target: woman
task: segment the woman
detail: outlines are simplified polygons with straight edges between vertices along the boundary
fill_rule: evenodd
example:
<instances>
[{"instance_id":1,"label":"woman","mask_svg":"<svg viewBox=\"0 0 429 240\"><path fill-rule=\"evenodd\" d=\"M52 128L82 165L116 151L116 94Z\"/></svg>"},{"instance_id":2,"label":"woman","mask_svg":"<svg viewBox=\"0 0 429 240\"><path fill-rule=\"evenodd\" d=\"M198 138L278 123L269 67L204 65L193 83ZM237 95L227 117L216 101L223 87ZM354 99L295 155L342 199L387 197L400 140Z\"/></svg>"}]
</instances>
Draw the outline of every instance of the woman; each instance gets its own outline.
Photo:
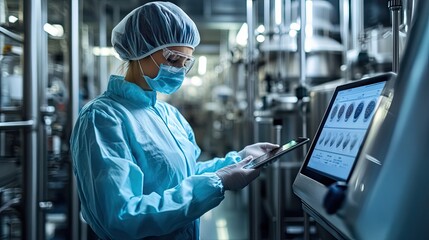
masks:
<instances>
[{"instance_id":1,"label":"woman","mask_svg":"<svg viewBox=\"0 0 429 240\"><path fill-rule=\"evenodd\" d=\"M241 151L228 153L224 158L217 158L203 162L197 162L200 152L191 127L177 109L166 103L156 99L157 92L168 94L175 92L181 85L187 72L191 68L194 61L192 54L194 49L199 43L199 34L194 22L176 5L166 2L152 2L135 9L124 18L112 31L112 44L122 59L130 62L125 76L110 76L107 91L87 104L81 111L72 133L71 148L81 207L82 216L100 238L105 239L199 239L199 217L209 210L217 206L224 198L224 190L239 190L246 186L259 175L259 171L241 168L253 157L259 156L278 146L268 143L259 143L248 146Z\"/></svg>"}]
</instances>

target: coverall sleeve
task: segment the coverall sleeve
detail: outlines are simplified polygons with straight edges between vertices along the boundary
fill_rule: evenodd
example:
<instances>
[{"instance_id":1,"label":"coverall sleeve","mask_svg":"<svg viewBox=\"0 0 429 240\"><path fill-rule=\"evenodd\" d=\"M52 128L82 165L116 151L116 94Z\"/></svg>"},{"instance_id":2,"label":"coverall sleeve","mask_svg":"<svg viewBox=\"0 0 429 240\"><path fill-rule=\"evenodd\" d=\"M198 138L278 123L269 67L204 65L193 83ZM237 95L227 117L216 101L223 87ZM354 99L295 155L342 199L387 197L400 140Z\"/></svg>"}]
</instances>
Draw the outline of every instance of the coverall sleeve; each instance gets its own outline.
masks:
<instances>
[{"instance_id":1,"label":"coverall sleeve","mask_svg":"<svg viewBox=\"0 0 429 240\"><path fill-rule=\"evenodd\" d=\"M223 158L217 157L210 160L197 162L195 174L212 173L226 166L233 164L238 163L241 159L236 151L231 151ZM190 141L195 145L196 149L200 152L200 150L196 142L195 136L192 128L183 116L175 108L175 112L182 125L186 131L188 136L189 141Z\"/></svg>"},{"instance_id":2,"label":"coverall sleeve","mask_svg":"<svg viewBox=\"0 0 429 240\"><path fill-rule=\"evenodd\" d=\"M93 228L100 229L111 239L138 239L150 236L157 236L167 234L188 224L219 204L224 198L221 181L213 172L186 178L178 185L159 194L154 192L147 195L143 194L145 169L141 169L135 162L130 148L127 143L128 140L122 120L105 112L92 110L87 112L78 121L73 132L71 142L75 173L78 185L79 196L82 204L84 218Z\"/></svg>"},{"instance_id":3,"label":"coverall sleeve","mask_svg":"<svg viewBox=\"0 0 429 240\"><path fill-rule=\"evenodd\" d=\"M210 160L206 161L201 161L197 162L196 170L196 174L201 174L205 173L214 172L226 166L233 164L238 163L241 159L235 151L232 151L227 154L224 158L214 158Z\"/></svg>"}]
</instances>

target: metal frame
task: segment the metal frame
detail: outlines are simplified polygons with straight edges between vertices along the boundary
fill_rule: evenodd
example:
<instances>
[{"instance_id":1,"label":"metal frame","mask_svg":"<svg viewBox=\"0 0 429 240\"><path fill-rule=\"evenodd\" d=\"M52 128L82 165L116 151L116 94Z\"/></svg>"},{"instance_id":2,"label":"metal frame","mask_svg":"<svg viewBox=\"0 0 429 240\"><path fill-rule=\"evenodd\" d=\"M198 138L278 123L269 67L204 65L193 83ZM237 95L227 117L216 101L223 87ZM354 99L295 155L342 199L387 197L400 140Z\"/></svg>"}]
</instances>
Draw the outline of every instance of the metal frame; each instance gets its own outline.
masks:
<instances>
[{"instance_id":1,"label":"metal frame","mask_svg":"<svg viewBox=\"0 0 429 240\"><path fill-rule=\"evenodd\" d=\"M46 33L42 31L44 21L47 21L47 0L23 0L24 26L24 37L13 33L4 28L0 27L0 33L24 45L23 72L23 107L16 112L21 114L22 121L0 122L0 130L21 130L23 138L22 163L22 208L21 229L22 239L45 239L45 207L49 207L46 201L47 190L45 178L46 172L47 151L45 145L40 143L46 142L46 127L42 120L46 103L47 70L48 56L47 49L48 45ZM79 104L78 99L80 70L79 65L79 1L70 0L70 39L69 43L70 59L70 85L71 106L70 110L73 124L77 117ZM72 188L69 213L69 227L72 239L80 239L79 230L79 209L75 182L71 179ZM72 178L72 170L69 174Z\"/></svg>"},{"instance_id":2,"label":"metal frame","mask_svg":"<svg viewBox=\"0 0 429 240\"><path fill-rule=\"evenodd\" d=\"M24 34L24 79L23 110L23 119L29 123L33 123L24 129L24 136L23 147L24 151L23 155L24 159L23 164L23 189L22 193L23 199L23 217L22 221L23 225L23 239L34 239L38 236L37 231L37 207L38 205L37 198L37 127L39 124L38 102L37 95L38 88L37 83L37 57L39 49L39 34L41 27L41 18L39 14L41 13L41 0L24 0L24 23L25 27Z\"/></svg>"},{"instance_id":3,"label":"metal frame","mask_svg":"<svg viewBox=\"0 0 429 240\"><path fill-rule=\"evenodd\" d=\"M79 11L80 0L70 0L70 8L69 12L70 18L69 52L70 52L69 58L70 66L69 76L70 78L69 95L71 96L69 104L69 116L71 116L70 129L68 129L69 134L73 125L77 120L79 109L79 90L80 68L79 61L80 57L79 36L79 22L80 18ZM77 187L76 182L73 176L73 167L70 167L70 173L69 171L71 190L70 196L69 221L69 229L71 234L70 239L72 240L76 240L80 239L81 223L79 215L79 202L77 194Z\"/></svg>"}]
</instances>

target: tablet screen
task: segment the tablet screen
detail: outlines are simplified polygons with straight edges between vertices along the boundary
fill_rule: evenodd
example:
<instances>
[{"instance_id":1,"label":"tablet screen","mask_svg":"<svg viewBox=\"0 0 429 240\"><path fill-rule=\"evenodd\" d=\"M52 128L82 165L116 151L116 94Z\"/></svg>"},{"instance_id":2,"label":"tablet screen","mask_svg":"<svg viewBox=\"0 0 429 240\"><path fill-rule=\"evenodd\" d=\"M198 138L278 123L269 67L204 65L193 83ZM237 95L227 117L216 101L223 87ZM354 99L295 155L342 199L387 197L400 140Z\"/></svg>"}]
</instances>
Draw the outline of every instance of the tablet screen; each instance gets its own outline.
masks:
<instances>
[{"instance_id":1,"label":"tablet screen","mask_svg":"<svg viewBox=\"0 0 429 240\"><path fill-rule=\"evenodd\" d=\"M299 138L291 141L285 144L278 148L274 149L271 151L257 158L256 158L248 164L243 167L245 168L257 168L268 165L284 154L291 151L291 150L295 149L309 141L309 140L310 139L301 137Z\"/></svg>"}]
</instances>

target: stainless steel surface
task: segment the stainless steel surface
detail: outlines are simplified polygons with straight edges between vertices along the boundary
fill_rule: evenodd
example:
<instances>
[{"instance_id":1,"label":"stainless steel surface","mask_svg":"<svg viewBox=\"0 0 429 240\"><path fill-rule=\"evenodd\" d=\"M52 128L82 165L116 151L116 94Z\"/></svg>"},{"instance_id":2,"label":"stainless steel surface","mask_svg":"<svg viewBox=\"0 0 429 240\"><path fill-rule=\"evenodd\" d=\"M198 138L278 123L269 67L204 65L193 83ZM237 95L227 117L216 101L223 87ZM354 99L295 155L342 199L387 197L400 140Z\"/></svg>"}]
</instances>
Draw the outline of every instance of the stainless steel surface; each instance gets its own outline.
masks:
<instances>
[{"instance_id":1,"label":"stainless steel surface","mask_svg":"<svg viewBox=\"0 0 429 240\"><path fill-rule=\"evenodd\" d=\"M310 226L309 221L309 217L308 213L305 213L304 211L304 240L310 240L310 230L309 232Z\"/></svg>"},{"instance_id":2,"label":"stainless steel surface","mask_svg":"<svg viewBox=\"0 0 429 240\"><path fill-rule=\"evenodd\" d=\"M317 85L340 78L341 76L341 66L343 63L341 50L339 51L331 51L327 50L325 51L315 51L306 53L306 68L305 73L307 85L312 86ZM286 65L281 66L285 74L279 80L283 79L291 84L299 83L300 79L300 63L299 54L296 52L288 52L284 54L286 58ZM264 71L273 75L273 77L277 77L275 73L279 67L276 62L272 59L265 65ZM272 58L273 57L280 53L271 53ZM316 41L321 38L313 38L315 43Z\"/></svg>"},{"instance_id":3,"label":"stainless steel surface","mask_svg":"<svg viewBox=\"0 0 429 240\"><path fill-rule=\"evenodd\" d=\"M8 30L9 29L5 29L5 28L0 26L0 34L3 34L8 37L20 43L23 43L24 41L23 37Z\"/></svg>"},{"instance_id":4,"label":"stainless steel surface","mask_svg":"<svg viewBox=\"0 0 429 240\"><path fill-rule=\"evenodd\" d=\"M360 43L359 41L363 33L364 27L363 21L364 17L363 8L363 2L365 1L357 0L351 0L351 8L350 6L351 14L351 49L360 50Z\"/></svg>"},{"instance_id":5,"label":"stainless steel surface","mask_svg":"<svg viewBox=\"0 0 429 240\"><path fill-rule=\"evenodd\" d=\"M70 80L57 72L58 61L64 61L62 55L57 57L57 50L65 53L65 43L69 42L68 38L50 38L44 30L44 23L50 22L48 7L62 5L65 1L57 1L53 4L48 5L46 0L38 1L1 1L0 2L0 11L5 14L0 17L1 26L25 38L25 42L19 39L7 38L1 33L0 43L4 52L0 57L1 71L0 81L3 83L9 76L9 87L14 88L4 95L2 90L2 98L10 101L1 101L0 118L0 162L2 170L0 184L4 185L4 177L11 172L15 174L13 181L23 190L22 207L17 209L18 219L23 219L20 239L42 239L49 238L46 226L52 215L45 211L47 206L51 206L57 210L61 211L58 205L66 204L68 191L62 184L65 182L62 170L67 163L63 159L65 146L62 137L63 124L62 119L67 119L65 112L68 95L65 89L65 85L58 85L58 82L64 83ZM47 47L60 43L64 44L60 50ZM54 56L55 64L49 61L48 52ZM59 225L65 223L65 217L60 220L55 220ZM48 105L48 101L57 103L54 108ZM72 52L77 52L80 46L74 45ZM14 16L18 18L17 23L9 20ZM60 188L61 193L53 192ZM58 109L63 112L57 114ZM13 168L12 163L18 166ZM66 16L65 11L60 12Z\"/></svg>"},{"instance_id":6,"label":"stainless steel surface","mask_svg":"<svg viewBox=\"0 0 429 240\"><path fill-rule=\"evenodd\" d=\"M305 25L309 26L311 28L307 28L307 31L311 30L315 32L321 32L318 30L329 31L333 31L335 27L332 21L335 15L340 14L335 11L334 7L331 1L323 0L318 0L314 1L307 1L304 3L306 14L302 16L301 7L301 1L293 1L291 5L291 12L289 13L291 17L295 22L298 19L308 19L311 21L306 21ZM288 12L285 13L288 14Z\"/></svg>"},{"instance_id":7,"label":"stainless steel surface","mask_svg":"<svg viewBox=\"0 0 429 240\"><path fill-rule=\"evenodd\" d=\"M402 25L401 27L404 32L407 33L409 32L413 24L414 20L415 11L419 1L417 0L403 0L402 3L403 6Z\"/></svg>"},{"instance_id":8,"label":"stainless steel surface","mask_svg":"<svg viewBox=\"0 0 429 240\"><path fill-rule=\"evenodd\" d=\"M24 127L28 127L32 128L34 125L34 121L32 120L28 120L26 121L22 121L4 122L0 122L0 130L13 129L20 129Z\"/></svg>"},{"instance_id":9,"label":"stainless steel surface","mask_svg":"<svg viewBox=\"0 0 429 240\"><path fill-rule=\"evenodd\" d=\"M393 43L393 52L392 67L392 71L394 72L398 72L399 68L399 60L400 62L399 55L399 18L400 12L398 11L393 11L392 14L392 23Z\"/></svg>"},{"instance_id":10,"label":"stainless steel surface","mask_svg":"<svg viewBox=\"0 0 429 240\"><path fill-rule=\"evenodd\" d=\"M271 22L272 14L270 14L272 10L271 5L271 0L264 0L264 6L263 13L264 11L263 18L263 22L266 31L270 32L272 31L271 29L272 25Z\"/></svg>"},{"instance_id":11,"label":"stainless steel surface","mask_svg":"<svg viewBox=\"0 0 429 240\"><path fill-rule=\"evenodd\" d=\"M309 204L305 207L321 221L326 229L331 229L333 234L340 234L339 238L366 239L419 239L429 235L429 230L426 225L429 218L429 208L427 202L429 195L422 184L428 181L427 169L429 168L429 162L425 160L429 154L427 146L429 113L422 109L422 104L429 101L427 93L429 86L427 79L429 72L429 47L427 43L429 39L429 17L427 13L429 9L429 2L421 2L416 13L416 21L411 31L396 81L390 81L382 95L380 107L377 111L351 177L348 182L348 189L345 203L338 213L331 215L326 215L324 209L320 207L319 197L324 198L324 186L310 188L314 183L311 179L301 176L297 178L294 184L302 186L298 189L293 189Z\"/></svg>"},{"instance_id":12,"label":"stainless steel surface","mask_svg":"<svg viewBox=\"0 0 429 240\"><path fill-rule=\"evenodd\" d=\"M250 141L244 144L246 145L250 142L254 142L256 141L255 136L256 136L257 126L254 122L253 113L255 109L254 103L256 95L256 90L257 88L256 83L257 77L256 73L255 42L254 36L255 22L255 0L246 0L246 20L248 28L247 57L245 63L247 68L246 75L246 87L247 99L246 97L247 107L244 118L245 122L245 127L248 127L245 135L248 135L243 139ZM249 223L250 229L249 233L250 239L255 240L259 238L260 234L259 227L258 225L260 216L259 211L255 211L249 215ZM259 181L254 182L256 183L250 185L250 197L249 202L250 210L259 208L260 202L259 194L260 190L259 185Z\"/></svg>"},{"instance_id":13,"label":"stainless steel surface","mask_svg":"<svg viewBox=\"0 0 429 240\"><path fill-rule=\"evenodd\" d=\"M261 183L259 179L256 179L258 180L252 182L249 186L249 198L250 196L249 203L249 227L250 225L249 232L249 239L253 240L257 240L260 239L261 233L259 226L260 221L262 217L261 204L260 191L261 193Z\"/></svg>"},{"instance_id":14,"label":"stainless steel surface","mask_svg":"<svg viewBox=\"0 0 429 240\"><path fill-rule=\"evenodd\" d=\"M106 0L97 1L98 14L99 18L99 46L103 48L103 47L107 47L107 27ZM100 56L99 63L99 67L100 89L100 93L105 91L106 89L107 91L108 75L107 60L107 56Z\"/></svg>"},{"instance_id":15,"label":"stainless steel surface","mask_svg":"<svg viewBox=\"0 0 429 240\"><path fill-rule=\"evenodd\" d=\"M300 1L296 1L291 4L291 8L290 12L284 12L288 21L284 26L270 26L270 28L278 28L278 31L268 35L263 43L261 43L259 48L264 55L265 59L263 71L277 80L280 85L296 84L303 85L313 85L322 83L336 79L341 77L341 66L343 63L342 55L344 51L344 47L336 40L332 38L336 31L332 22L333 8L332 4L327 1L303 1L303 8L300 8ZM308 9L310 15L306 16L300 16ZM287 90L293 91L293 86ZM289 4L286 1L285 8ZM308 30L300 30L305 28Z\"/></svg>"},{"instance_id":16,"label":"stainless steel surface","mask_svg":"<svg viewBox=\"0 0 429 240\"><path fill-rule=\"evenodd\" d=\"M369 55L374 58L376 63L392 63L393 57L392 53L395 47L393 41L392 28L385 28L379 27L381 28L376 28L365 30L365 36L366 36L363 40L367 49ZM397 46L399 49L399 41ZM401 47L398 51L403 49Z\"/></svg>"},{"instance_id":17,"label":"stainless steel surface","mask_svg":"<svg viewBox=\"0 0 429 240\"><path fill-rule=\"evenodd\" d=\"M308 213L320 224L327 230L332 234L338 236L338 239L353 239L352 234L348 229L347 225L343 221L341 218L336 215L327 215L325 210L322 206L323 199L327 192L327 187L312 179L300 173L299 172L293 184L293 189L294 193L298 195L303 201L303 206L304 210ZM342 229L341 235L339 235L338 229ZM325 220L329 218L329 221Z\"/></svg>"},{"instance_id":18,"label":"stainless steel surface","mask_svg":"<svg viewBox=\"0 0 429 240\"><path fill-rule=\"evenodd\" d=\"M26 0L24 3L24 22L25 26L24 33L25 38L24 45L24 80L26 84L24 88L23 100L24 106L23 112L25 121L34 120L34 127L39 125L38 102L38 86L37 82L38 70L38 59L40 40L40 29L42 29L41 16L41 0ZM24 131L24 147L23 184L23 202L24 206L23 219L23 239L27 240L36 239L38 235L37 222L37 173L38 169L37 160L37 134L36 129L32 128Z\"/></svg>"},{"instance_id":19,"label":"stainless steel surface","mask_svg":"<svg viewBox=\"0 0 429 240\"><path fill-rule=\"evenodd\" d=\"M273 213L274 224L272 236L273 236L273 239L281 239L284 230L283 225L283 215L284 209L282 199L282 195L283 191L282 190L283 182L281 178L281 174L282 170L280 167L280 162L278 161L272 164L271 170L273 174L267 177L272 178L272 187L273 189L271 199L272 199ZM281 142L282 125L274 125L274 137L272 142L280 145L284 143Z\"/></svg>"},{"instance_id":20,"label":"stainless steel surface","mask_svg":"<svg viewBox=\"0 0 429 240\"><path fill-rule=\"evenodd\" d=\"M261 205L255 207L252 211L258 212L260 218L257 219L258 233L257 239L265 238L272 239L280 239L284 238L285 230L291 224L300 224L296 221L303 221L301 215L302 210L299 199L293 194L292 185L294 179L301 165L301 161L303 157L300 151L294 151L287 154L278 161L263 170L259 181L260 189L264 194L259 193L256 198ZM256 119L258 129L259 141L264 141L284 143L294 137L299 136L302 131L302 126L300 122L296 107L296 100L294 109L289 109L290 112L279 114L282 112L258 112ZM266 226L268 231L267 235L261 235L260 225ZM261 209L264 214L261 215Z\"/></svg>"},{"instance_id":21,"label":"stainless steel surface","mask_svg":"<svg viewBox=\"0 0 429 240\"><path fill-rule=\"evenodd\" d=\"M386 154L382 161L382 167L376 181L373 186L373 190L368 192L366 202L372 204L363 204L359 212L360 216L355 222L355 230L359 238L364 239L370 238L379 239L415 239L424 238L429 235L429 230L426 224L429 220L429 207L427 203L429 192L424 190L425 184L428 180L427 169L429 169L429 162L425 160L429 154L427 123L429 119L429 112L421 105L429 101L427 76L429 75L429 28L428 1L420 1L416 13L415 23L411 29L406 49L396 82L394 96L390 109L395 117L388 118L378 133L380 139L384 139L382 153ZM373 145L374 153L377 146Z\"/></svg>"},{"instance_id":22,"label":"stainless steel surface","mask_svg":"<svg viewBox=\"0 0 429 240\"><path fill-rule=\"evenodd\" d=\"M377 132L387 116L392 116L388 111L393 95L394 77L387 84L381 96L380 105L375 114L367 135L367 139L356 161L356 164L348 182L347 199L340 210L334 214L328 214L322 204L328 191L328 187L311 178L299 173L294 183L294 191L303 201L309 210L308 212L331 234L341 239L361 239L355 234L353 221L349 222L348 219L354 219L355 213L359 214L359 208L363 204L360 200L365 198L361 196L367 194L368 189L372 188L373 180L377 175L377 171L378 165L374 166L364 159L369 150L365 146L372 143L380 143L380 141L374 141L374 136ZM315 93L321 93L319 100L327 98L326 94L331 95L333 93L329 90L336 86L334 85L324 88L316 89ZM374 149L379 150L385 147L375 144ZM352 210L351 205L358 208L356 211ZM314 140L312 144L318 144ZM378 155L372 155L378 159ZM338 83L342 83L340 79ZM359 195L362 197L355 197Z\"/></svg>"},{"instance_id":23,"label":"stainless steel surface","mask_svg":"<svg viewBox=\"0 0 429 240\"><path fill-rule=\"evenodd\" d=\"M291 156L287 156L279 162L279 166L281 169L281 180L282 185L281 192L281 197L283 205L283 210L285 222L290 222L289 219L296 217L301 217L301 201L293 192L292 186L295 178L299 170L302 163L302 160L304 156L297 151L297 158L295 159Z\"/></svg>"},{"instance_id":24,"label":"stainless steel surface","mask_svg":"<svg viewBox=\"0 0 429 240\"><path fill-rule=\"evenodd\" d=\"M71 128L77 120L79 109L79 82L81 78L80 73L80 52L75 50L79 48L80 44L79 37L79 27L80 19L79 10L81 1L69 0L70 6L69 12L70 20L69 46L70 58L69 60L70 64L70 69L69 73L70 83L69 93L71 97L70 100L69 114L71 121L69 121L69 128L66 132L71 133ZM77 194L77 185L74 176L72 167L70 167L69 171L70 197L68 222L68 226L71 234L70 239L73 240L81 239L80 230L87 229L84 227L80 228L80 226L85 224L80 218L80 213L79 200Z\"/></svg>"},{"instance_id":25,"label":"stainless steel surface","mask_svg":"<svg viewBox=\"0 0 429 240\"><path fill-rule=\"evenodd\" d=\"M307 0L300 0L300 20L299 43L300 69L299 87L303 88L306 92L308 86L308 82L306 74L307 66L307 61L310 62L311 56L308 57L308 59L306 58L307 38L307 25L310 25L307 23ZM303 95L304 96L299 96L298 101L298 106L299 116L301 117L302 131L301 136L307 136L307 119L306 115L307 111L307 102L304 102L302 98L307 96ZM321 18L316 17L317 12L314 12L312 16L320 21ZM303 147L303 153L306 149L306 146ZM315 2L308 2L310 4L315 4ZM315 26L315 24L312 25Z\"/></svg>"},{"instance_id":26,"label":"stainless steel surface","mask_svg":"<svg viewBox=\"0 0 429 240\"><path fill-rule=\"evenodd\" d=\"M342 56L340 52L322 52L316 53L311 52L307 54L306 75L310 79L306 81L308 86L310 82L312 85L317 85L324 82L329 80L329 81L340 78L341 74Z\"/></svg>"},{"instance_id":27,"label":"stainless steel surface","mask_svg":"<svg viewBox=\"0 0 429 240\"><path fill-rule=\"evenodd\" d=\"M402 6L401 0L390 0L388 1L389 5L389 9L391 10L392 26L393 44L393 48L392 53L393 51L392 67L392 71L396 73L398 72L399 66L399 33L400 17L400 13Z\"/></svg>"},{"instance_id":28,"label":"stainless steel surface","mask_svg":"<svg viewBox=\"0 0 429 240\"><path fill-rule=\"evenodd\" d=\"M343 60L342 69L343 74L341 77L348 79L350 79L347 62L348 56L348 51L350 47L349 41L350 37L349 25L350 21L350 1L348 0L339 0L340 22L340 34L343 47L343 51L342 60Z\"/></svg>"},{"instance_id":29,"label":"stainless steel surface","mask_svg":"<svg viewBox=\"0 0 429 240\"><path fill-rule=\"evenodd\" d=\"M378 26L373 28L369 28L364 31L360 39L361 45L361 49L355 49L348 52L348 71L350 79L358 79L380 73L392 71L393 51L394 50L392 29L386 27ZM406 34L400 33L398 40L398 49L399 59L402 56L406 40Z\"/></svg>"},{"instance_id":30,"label":"stainless steel surface","mask_svg":"<svg viewBox=\"0 0 429 240\"><path fill-rule=\"evenodd\" d=\"M309 132L307 136L313 139L316 132L322 119L334 91L336 87L347 82L346 80L342 79L337 80L322 84L309 88L309 94L310 98L309 107L309 120L310 118L308 129Z\"/></svg>"},{"instance_id":31,"label":"stainless steel surface","mask_svg":"<svg viewBox=\"0 0 429 240\"><path fill-rule=\"evenodd\" d=\"M292 7L292 0L284 0L284 22L283 26L286 28L289 27L292 22L292 16L293 12Z\"/></svg>"},{"instance_id":32,"label":"stainless steel surface","mask_svg":"<svg viewBox=\"0 0 429 240\"><path fill-rule=\"evenodd\" d=\"M51 128L53 109L47 106L46 90L48 86L48 70L46 66L48 66L48 35L46 32L38 30L39 43L37 49L37 95L37 110L40 121L36 127L37 134L37 154L36 159L38 159L37 164L37 202L38 202L36 226L37 232L36 239L46 239L46 232L45 228L46 222L47 210L42 207L47 200L48 196L48 159L47 144L39 144L42 143L46 143L47 139L48 131L51 131ZM48 0L40 0L40 4L39 22L37 26L43 26L44 23L48 22Z\"/></svg>"},{"instance_id":33,"label":"stainless steel surface","mask_svg":"<svg viewBox=\"0 0 429 240\"><path fill-rule=\"evenodd\" d=\"M297 41L297 37L286 35L279 38L268 39L261 44L260 49L265 52L266 51L272 54L279 52L297 52L298 50ZM327 52L325 51L334 52L342 52L343 48L341 44L335 40L327 36L319 35L315 35L306 39L306 44L308 52Z\"/></svg>"},{"instance_id":34,"label":"stainless steel surface","mask_svg":"<svg viewBox=\"0 0 429 240\"><path fill-rule=\"evenodd\" d=\"M246 6L248 33L247 51L247 55L245 60L246 68L246 84L245 82L247 98L246 96L247 107L245 114L245 118L246 124L249 128L247 139L249 141L248 143L255 141L254 137L255 127L254 122L253 113L255 109L255 101L257 89L257 75L256 64L255 39L255 31L254 33L255 25L255 19L256 15L255 0L246 0Z\"/></svg>"},{"instance_id":35,"label":"stainless steel surface","mask_svg":"<svg viewBox=\"0 0 429 240\"><path fill-rule=\"evenodd\" d=\"M306 30L307 24L306 9L306 0L300 0L300 26L298 46L299 52L299 70L300 68L299 77L299 82L301 86L306 86L307 82L306 81L306 55L305 51L306 43Z\"/></svg>"},{"instance_id":36,"label":"stainless steel surface","mask_svg":"<svg viewBox=\"0 0 429 240\"><path fill-rule=\"evenodd\" d=\"M262 208L264 201L261 196L261 193L263 181L260 177L257 180L251 183L249 188L250 192L249 207L250 214L249 215L249 235L251 240L257 240L261 238L261 231L260 227L263 217L263 213L273 216L271 209L268 213ZM255 133L255 137L257 137L259 141L266 141L271 142L273 138L272 123L273 123L272 118L262 118L256 117L255 119L257 130Z\"/></svg>"}]
</instances>

